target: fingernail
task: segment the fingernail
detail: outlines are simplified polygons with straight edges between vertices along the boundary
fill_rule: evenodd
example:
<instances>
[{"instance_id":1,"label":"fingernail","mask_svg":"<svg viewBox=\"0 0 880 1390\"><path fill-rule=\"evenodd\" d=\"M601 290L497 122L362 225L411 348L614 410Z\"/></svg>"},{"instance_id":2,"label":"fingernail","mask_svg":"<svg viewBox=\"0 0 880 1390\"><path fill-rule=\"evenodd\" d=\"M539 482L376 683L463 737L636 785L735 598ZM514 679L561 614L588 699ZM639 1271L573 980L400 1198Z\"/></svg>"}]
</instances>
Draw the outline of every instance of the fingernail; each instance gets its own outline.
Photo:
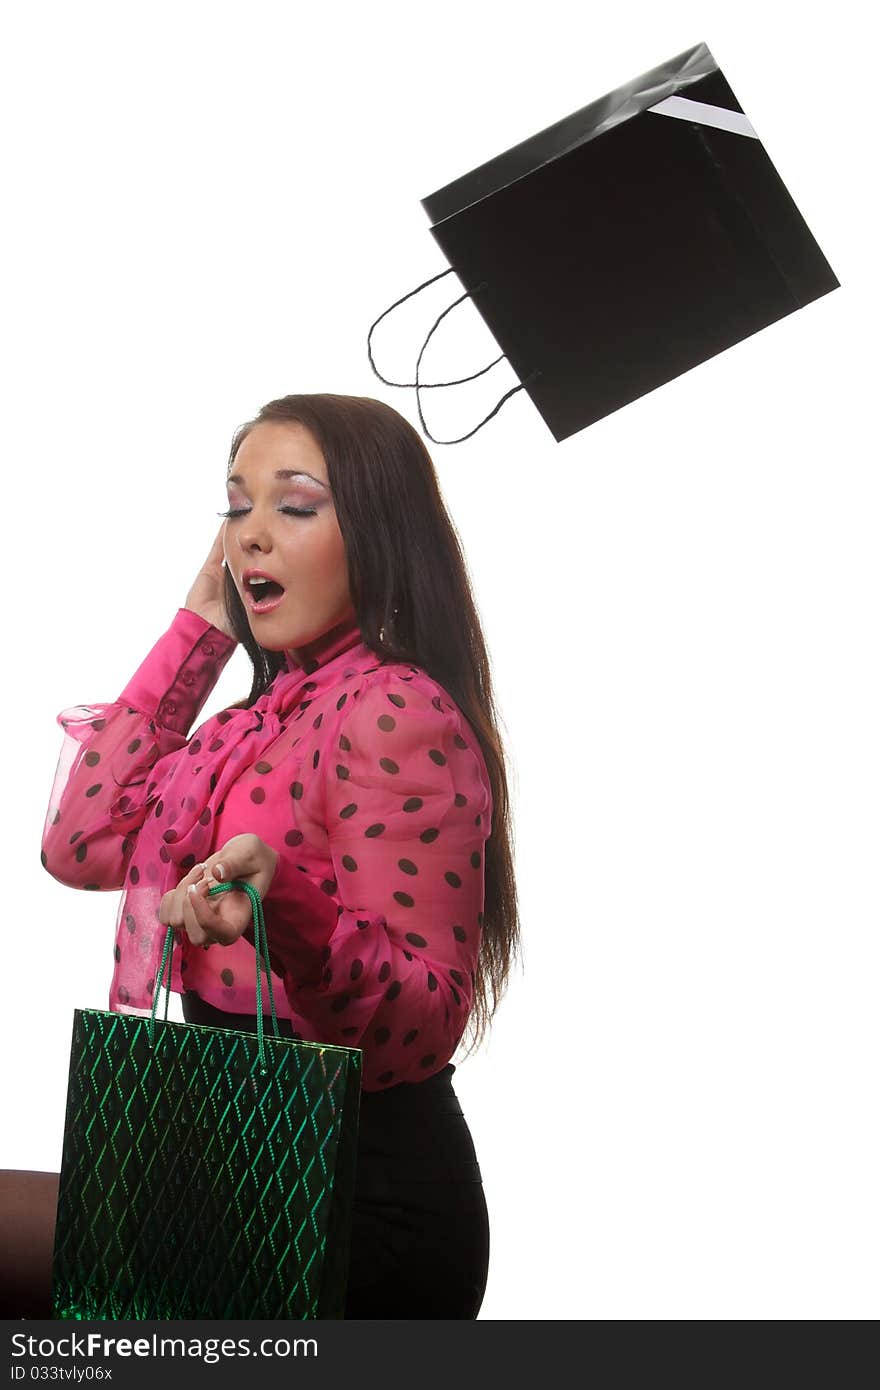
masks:
<instances>
[{"instance_id":1,"label":"fingernail","mask_svg":"<svg viewBox=\"0 0 880 1390\"><path fill-rule=\"evenodd\" d=\"M188 894L194 894L196 891L196 885L190 884L187 889Z\"/></svg>"},{"instance_id":2,"label":"fingernail","mask_svg":"<svg viewBox=\"0 0 880 1390\"><path fill-rule=\"evenodd\" d=\"M216 878L223 879L225 871L222 865L218 863L214 867L213 872Z\"/></svg>"}]
</instances>

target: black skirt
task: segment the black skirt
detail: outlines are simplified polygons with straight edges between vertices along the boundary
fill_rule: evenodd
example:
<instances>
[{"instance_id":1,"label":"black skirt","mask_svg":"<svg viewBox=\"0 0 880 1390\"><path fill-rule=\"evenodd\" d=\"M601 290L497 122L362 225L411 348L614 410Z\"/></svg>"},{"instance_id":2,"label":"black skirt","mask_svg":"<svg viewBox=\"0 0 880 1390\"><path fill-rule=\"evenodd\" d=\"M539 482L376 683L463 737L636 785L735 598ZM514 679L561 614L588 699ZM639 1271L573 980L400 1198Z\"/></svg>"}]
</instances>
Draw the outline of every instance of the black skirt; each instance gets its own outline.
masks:
<instances>
[{"instance_id":1,"label":"black skirt","mask_svg":"<svg viewBox=\"0 0 880 1390\"><path fill-rule=\"evenodd\" d=\"M471 1134L451 1082L455 1067L452 1063L426 1080L361 1093L349 1275L345 1311L345 1319L476 1319L486 1288L489 1254L489 1221L481 1175ZM190 1023L256 1032L256 1016L226 1013L190 993L181 995L184 1019ZM289 1037L292 1030L288 1019L278 1019L280 1032ZM263 1016L267 1033L272 1031L271 1017Z\"/></svg>"}]
</instances>

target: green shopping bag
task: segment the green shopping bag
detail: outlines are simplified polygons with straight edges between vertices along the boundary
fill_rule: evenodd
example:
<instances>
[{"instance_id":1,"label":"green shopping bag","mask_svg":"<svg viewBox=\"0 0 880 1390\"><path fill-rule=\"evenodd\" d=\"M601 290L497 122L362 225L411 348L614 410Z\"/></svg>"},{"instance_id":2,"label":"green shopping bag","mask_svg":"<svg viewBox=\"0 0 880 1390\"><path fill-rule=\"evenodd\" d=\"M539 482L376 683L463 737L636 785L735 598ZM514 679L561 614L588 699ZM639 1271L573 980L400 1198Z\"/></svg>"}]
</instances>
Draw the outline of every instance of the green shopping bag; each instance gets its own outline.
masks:
<instances>
[{"instance_id":1,"label":"green shopping bag","mask_svg":"<svg viewBox=\"0 0 880 1390\"><path fill-rule=\"evenodd\" d=\"M150 1019L89 1009L75 1010L52 1272L52 1317L109 1320L343 1318L348 1267L362 1068L361 1050L300 1041L279 1036L260 898L252 884L236 881L211 887L210 894L237 889L248 892L253 910L257 968L257 1034L167 1021L174 929L168 928ZM265 973L275 1036L263 1035L261 972ZM168 960L164 1020L155 1020Z\"/></svg>"}]
</instances>

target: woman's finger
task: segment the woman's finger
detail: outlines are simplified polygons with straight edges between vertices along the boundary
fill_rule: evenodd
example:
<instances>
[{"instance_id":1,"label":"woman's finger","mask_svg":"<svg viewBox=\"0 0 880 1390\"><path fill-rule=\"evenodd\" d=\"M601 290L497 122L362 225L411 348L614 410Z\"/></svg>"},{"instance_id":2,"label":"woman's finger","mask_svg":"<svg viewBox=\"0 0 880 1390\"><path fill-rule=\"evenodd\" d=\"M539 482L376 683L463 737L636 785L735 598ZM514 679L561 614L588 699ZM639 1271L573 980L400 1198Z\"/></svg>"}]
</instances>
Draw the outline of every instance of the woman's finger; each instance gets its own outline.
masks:
<instances>
[{"instance_id":1,"label":"woman's finger","mask_svg":"<svg viewBox=\"0 0 880 1390\"><path fill-rule=\"evenodd\" d=\"M250 916L250 901L244 894L236 890L224 895L209 896L210 880L206 879L188 890L184 910L190 920L204 932L210 940L221 945L231 945L239 938Z\"/></svg>"},{"instance_id":2,"label":"woman's finger","mask_svg":"<svg viewBox=\"0 0 880 1390\"><path fill-rule=\"evenodd\" d=\"M158 920L163 924L178 927L183 925L182 909L183 905L183 896L189 884L197 882L204 876L204 865L200 863L195 865L180 881L176 888L163 895L160 903Z\"/></svg>"},{"instance_id":3,"label":"woman's finger","mask_svg":"<svg viewBox=\"0 0 880 1390\"><path fill-rule=\"evenodd\" d=\"M185 893L183 898L181 912L182 924L191 943L196 946L208 946L213 943L213 938L199 919L194 911L192 899L198 892L197 887L194 894Z\"/></svg>"}]
</instances>

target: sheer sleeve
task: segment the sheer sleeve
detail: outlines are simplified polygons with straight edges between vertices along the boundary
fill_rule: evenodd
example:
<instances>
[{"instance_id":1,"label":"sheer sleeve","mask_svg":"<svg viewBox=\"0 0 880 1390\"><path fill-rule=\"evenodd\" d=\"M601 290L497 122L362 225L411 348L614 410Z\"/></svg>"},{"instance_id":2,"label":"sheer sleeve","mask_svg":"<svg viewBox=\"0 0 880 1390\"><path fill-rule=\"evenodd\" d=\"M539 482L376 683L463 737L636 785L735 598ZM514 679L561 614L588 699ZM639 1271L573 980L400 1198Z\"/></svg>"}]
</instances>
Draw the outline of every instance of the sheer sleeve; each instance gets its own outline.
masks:
<instances>
[{"instance_id":1,"label":"sheer sleeve","mask_svg":"<svg viewBox=\"0 0 880 1390\"><path fill-rule=\"evenodd\" d=\"M423 673L411 678L392 668L370 676L345 704L320 759L321 792L333 877L318 887L302 877L289 853L282 854L264 908L274 968L282 976L293 1009L313 1022L322 1040L363 1048L365 1088L422 1080L447 1064L463 1034L472 1002L484 907L484 845L491 828L491 787L475 734L447 695Z\"/></svg>"},{"instance_id":2,"label":"sheer sleeve","mask_svg":"<svg viewBox=\"0 0 880 1390\"><path fill-rule=\"evenodd\" d=\"M116 702L69 708L58 715L64 738L43 831L41 862L51 875L70 887L97 890L121 889L134 839L146 816L151 792L150 771L158 760L186 744L186 736L237 643L190 610L180 609Z\"/></svg>"}]
</instances>

